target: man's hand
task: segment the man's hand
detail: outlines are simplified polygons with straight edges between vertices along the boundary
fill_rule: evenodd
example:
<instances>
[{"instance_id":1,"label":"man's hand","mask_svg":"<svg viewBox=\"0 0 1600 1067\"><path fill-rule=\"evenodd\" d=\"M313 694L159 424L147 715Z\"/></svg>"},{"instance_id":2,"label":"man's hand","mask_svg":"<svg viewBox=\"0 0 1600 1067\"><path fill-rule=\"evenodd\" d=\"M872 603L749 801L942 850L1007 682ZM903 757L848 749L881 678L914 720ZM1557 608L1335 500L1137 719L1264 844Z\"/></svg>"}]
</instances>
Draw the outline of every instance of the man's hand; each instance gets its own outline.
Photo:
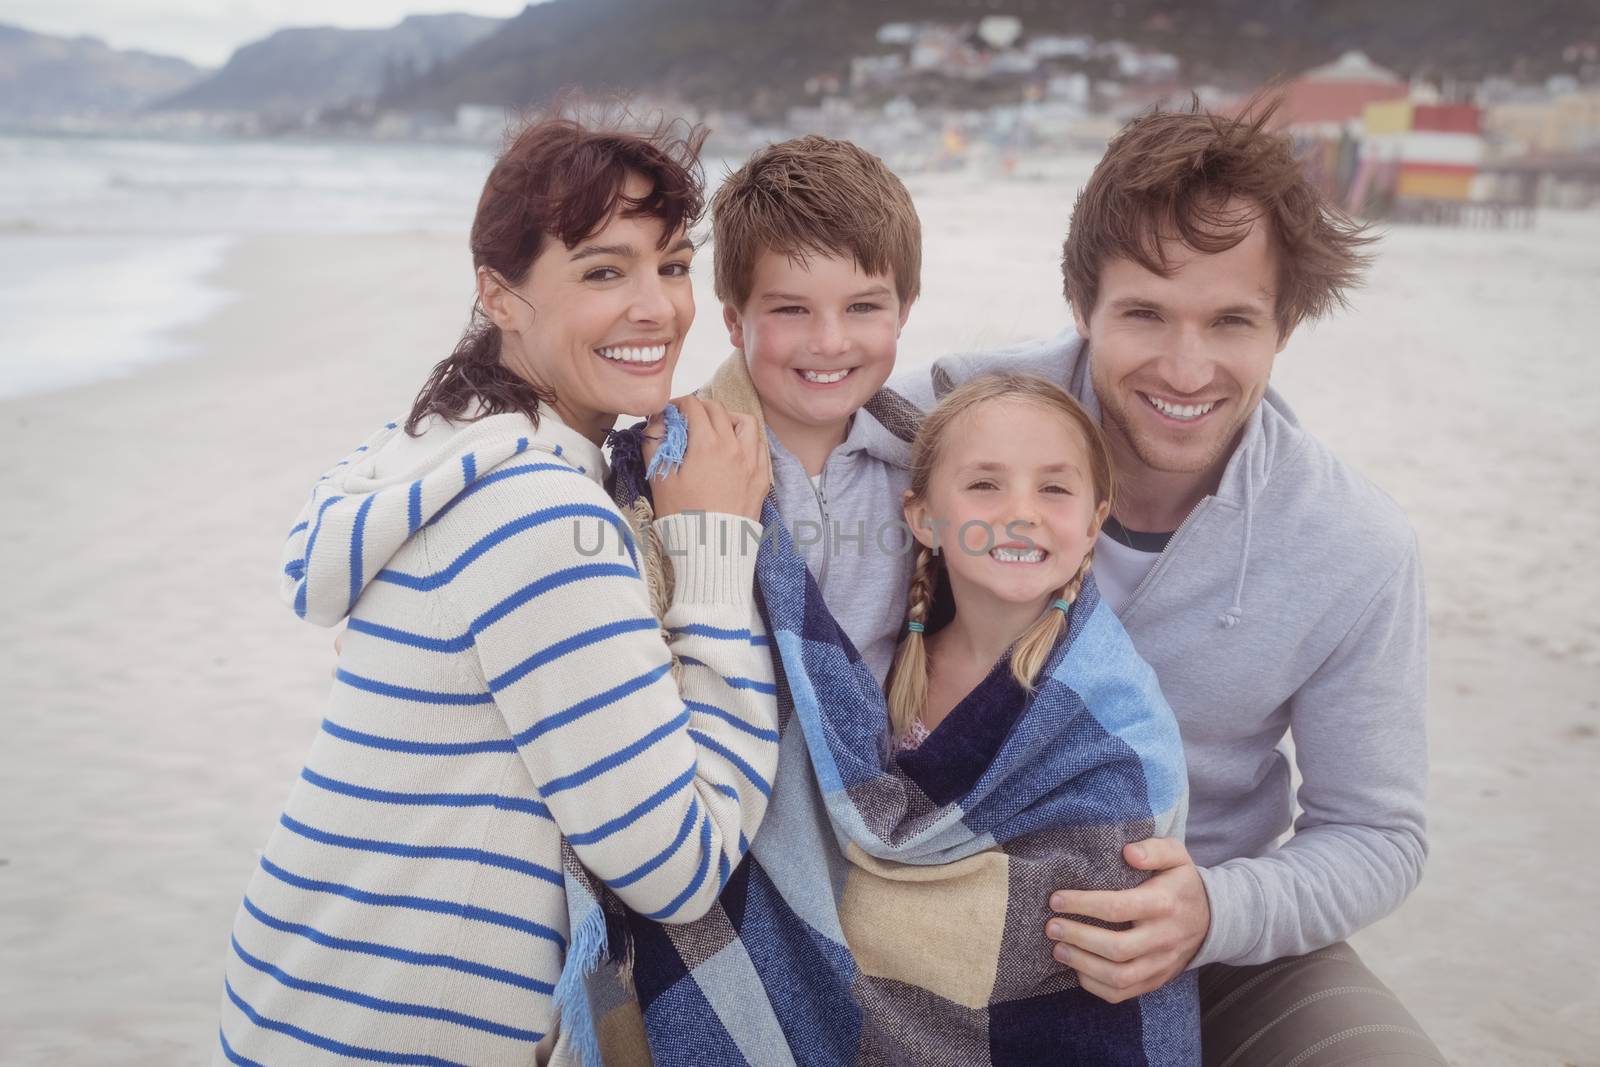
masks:
<instances>
[{"instance_id":1,"label":"man's hand","mask_svg":"<svg viewBox=\"0 0 1600 1067\"><path fill-rule=\"evenodd\" d=\"M1153 838L1125 846L1124 858L1132 868L1159 872L1144 884L1122 891L1057 891L1049 902L1054 912L1134 925L1125 930L1110 930L1062 917L1051 919L1046 928L1047 936L1055 942L1053 956L1076 971L1084 989L1110 1003L1119 1003L1158 988L1183 971L1196 954L1210 927L1210 909L1203 883L1184 845L1175 839Z\"/></svg>"}]
</instances>

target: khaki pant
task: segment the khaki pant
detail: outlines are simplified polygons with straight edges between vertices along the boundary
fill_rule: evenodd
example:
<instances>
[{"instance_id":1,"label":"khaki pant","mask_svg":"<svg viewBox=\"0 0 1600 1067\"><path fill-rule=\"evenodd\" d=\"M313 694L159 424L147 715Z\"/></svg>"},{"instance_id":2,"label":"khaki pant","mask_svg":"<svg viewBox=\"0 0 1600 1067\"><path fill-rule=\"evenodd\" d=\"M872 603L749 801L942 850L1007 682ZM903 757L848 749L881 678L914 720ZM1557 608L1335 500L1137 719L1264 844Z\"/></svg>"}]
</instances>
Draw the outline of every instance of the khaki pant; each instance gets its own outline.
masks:
<instances>
[{"instance_id":1,"label":"khaki pant","mask_svg":"<svg viewBox=\"0 0 1600 1067\"><path fill-rule=\"evenodd\" d=\"M1204 1067L1415 1067L1446 1064L1444 1058L1395 996L1367 969L1351 946L1341 942L1315 953L1242 968L1212 963L1199 971Z\"/></svg>"}]
</instances>

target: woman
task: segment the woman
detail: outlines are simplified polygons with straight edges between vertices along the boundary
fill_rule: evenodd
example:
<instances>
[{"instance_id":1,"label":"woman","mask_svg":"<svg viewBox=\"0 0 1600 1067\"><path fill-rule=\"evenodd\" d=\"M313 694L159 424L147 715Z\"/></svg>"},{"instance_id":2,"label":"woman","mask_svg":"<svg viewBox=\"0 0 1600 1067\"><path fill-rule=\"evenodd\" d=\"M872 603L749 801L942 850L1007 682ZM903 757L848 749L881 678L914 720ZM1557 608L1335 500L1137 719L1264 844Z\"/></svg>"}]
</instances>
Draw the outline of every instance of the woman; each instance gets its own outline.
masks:
<instances>
[{"instance_id":1,"label":"woman","mask_svg":"<svg viewBox=\"0 0 1600 1067\"><path fill-rule=\"evenodd\" d=\"M751 591L757 536L703 536L703 522L732 528L756 515L766 489L753 422L692 398L679 402L693 438L680 469L656 484L657 531L676 573L659 623L625 522L603 489L602 442L619 413L650 415L667 405L672 370L693 315L687 230L703 208L696 157L702 136L638 135L550 119L524 130L493 167L470 234L480 300L471 328L422 389L403 429L390 424L321 479L286 548L284 592L302 618L327 626L349 617L326 719L236 917L226 977L218 1058L231 1063L539 1063L566 1041L584 1053L594 1040L577 1005L606 933L585 868L640 913L668 923L705 914L760 824L776 763L775 686Z\"/></svg>"}]
</instances>

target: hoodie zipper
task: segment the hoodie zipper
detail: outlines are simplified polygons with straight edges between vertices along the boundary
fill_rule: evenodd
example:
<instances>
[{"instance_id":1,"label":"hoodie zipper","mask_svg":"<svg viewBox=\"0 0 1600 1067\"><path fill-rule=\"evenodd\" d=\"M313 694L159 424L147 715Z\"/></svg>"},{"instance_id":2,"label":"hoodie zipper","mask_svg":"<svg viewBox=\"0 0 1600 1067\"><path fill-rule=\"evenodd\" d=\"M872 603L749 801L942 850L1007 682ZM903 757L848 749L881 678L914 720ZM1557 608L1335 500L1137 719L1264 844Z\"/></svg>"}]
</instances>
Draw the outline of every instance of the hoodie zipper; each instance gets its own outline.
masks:
<instances>
[{"instance_id":1,"label":"hoodie zipper","mask_svg":"<svg viewBox=\"0 0 1600 1067\"><path fill-rule=\"evenodd\" d=\"M826 479L827 467L826 461L815 482L807 474L807 482L812 488L818 504L822 526L822 538L821 543L823 551L819 572L816 577L819 588L825 584L829 559L831 554L828 536L829 526L828 506L824 488Z\"/></svg>"},{"instance_id":2,"label":"hoodie zipper","mask_svg":"<svg viewBox=\"0 0 1600 1067\"><path fill-rule=\"evenodd\" d=\"M1167 545L1149 571L1135 589L1128 602L1130 607L1135 607L1146 589L1156 578L1164 566L1169 555L1176 545L1185 529L1195 517L1216 498L1211 495L1207 495L1197 502L1169 539Z\"/></svg>"}]
</instances>

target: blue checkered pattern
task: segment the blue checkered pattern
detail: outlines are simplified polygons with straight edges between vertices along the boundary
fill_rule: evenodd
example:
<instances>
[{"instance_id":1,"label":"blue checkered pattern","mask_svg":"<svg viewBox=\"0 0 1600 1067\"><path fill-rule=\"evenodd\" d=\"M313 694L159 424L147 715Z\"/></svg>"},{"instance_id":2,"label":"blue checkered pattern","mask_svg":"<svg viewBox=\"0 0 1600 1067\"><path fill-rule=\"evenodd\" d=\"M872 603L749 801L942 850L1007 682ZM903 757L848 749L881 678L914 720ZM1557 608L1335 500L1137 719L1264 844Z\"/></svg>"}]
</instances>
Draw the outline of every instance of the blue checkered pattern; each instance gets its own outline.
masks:
<instances>
[{"instance_id":1,"label":"blue checkered pattern","mask_svg":"<svg viewBox=\"0 0 1600 1067\"><path fill-rule=\"evenodd\" d=\"M710 915L690 925L660 925L629 915L625 940L656 1066L911 1064L1199 1064L1198 1002L1192 975L1130 1002L1112 1006L1083 991L1073 973L1052 961L1043 933L1052 889L1126 889L1144 878L1121 862L1122 845L1154 835L1181 835L1188 793L1177 726L1153 676L1088 578L1031 696L1012 680L1005 660L917 750L891 756L884 694L828 611L770 496L761 517L771 538L761 550L756 575L777 657L781 735L779 770L765 824ZM645 485L635 442L620 440L612 455L618 504L630 503Z\"/></svg>"}]
</instances>

